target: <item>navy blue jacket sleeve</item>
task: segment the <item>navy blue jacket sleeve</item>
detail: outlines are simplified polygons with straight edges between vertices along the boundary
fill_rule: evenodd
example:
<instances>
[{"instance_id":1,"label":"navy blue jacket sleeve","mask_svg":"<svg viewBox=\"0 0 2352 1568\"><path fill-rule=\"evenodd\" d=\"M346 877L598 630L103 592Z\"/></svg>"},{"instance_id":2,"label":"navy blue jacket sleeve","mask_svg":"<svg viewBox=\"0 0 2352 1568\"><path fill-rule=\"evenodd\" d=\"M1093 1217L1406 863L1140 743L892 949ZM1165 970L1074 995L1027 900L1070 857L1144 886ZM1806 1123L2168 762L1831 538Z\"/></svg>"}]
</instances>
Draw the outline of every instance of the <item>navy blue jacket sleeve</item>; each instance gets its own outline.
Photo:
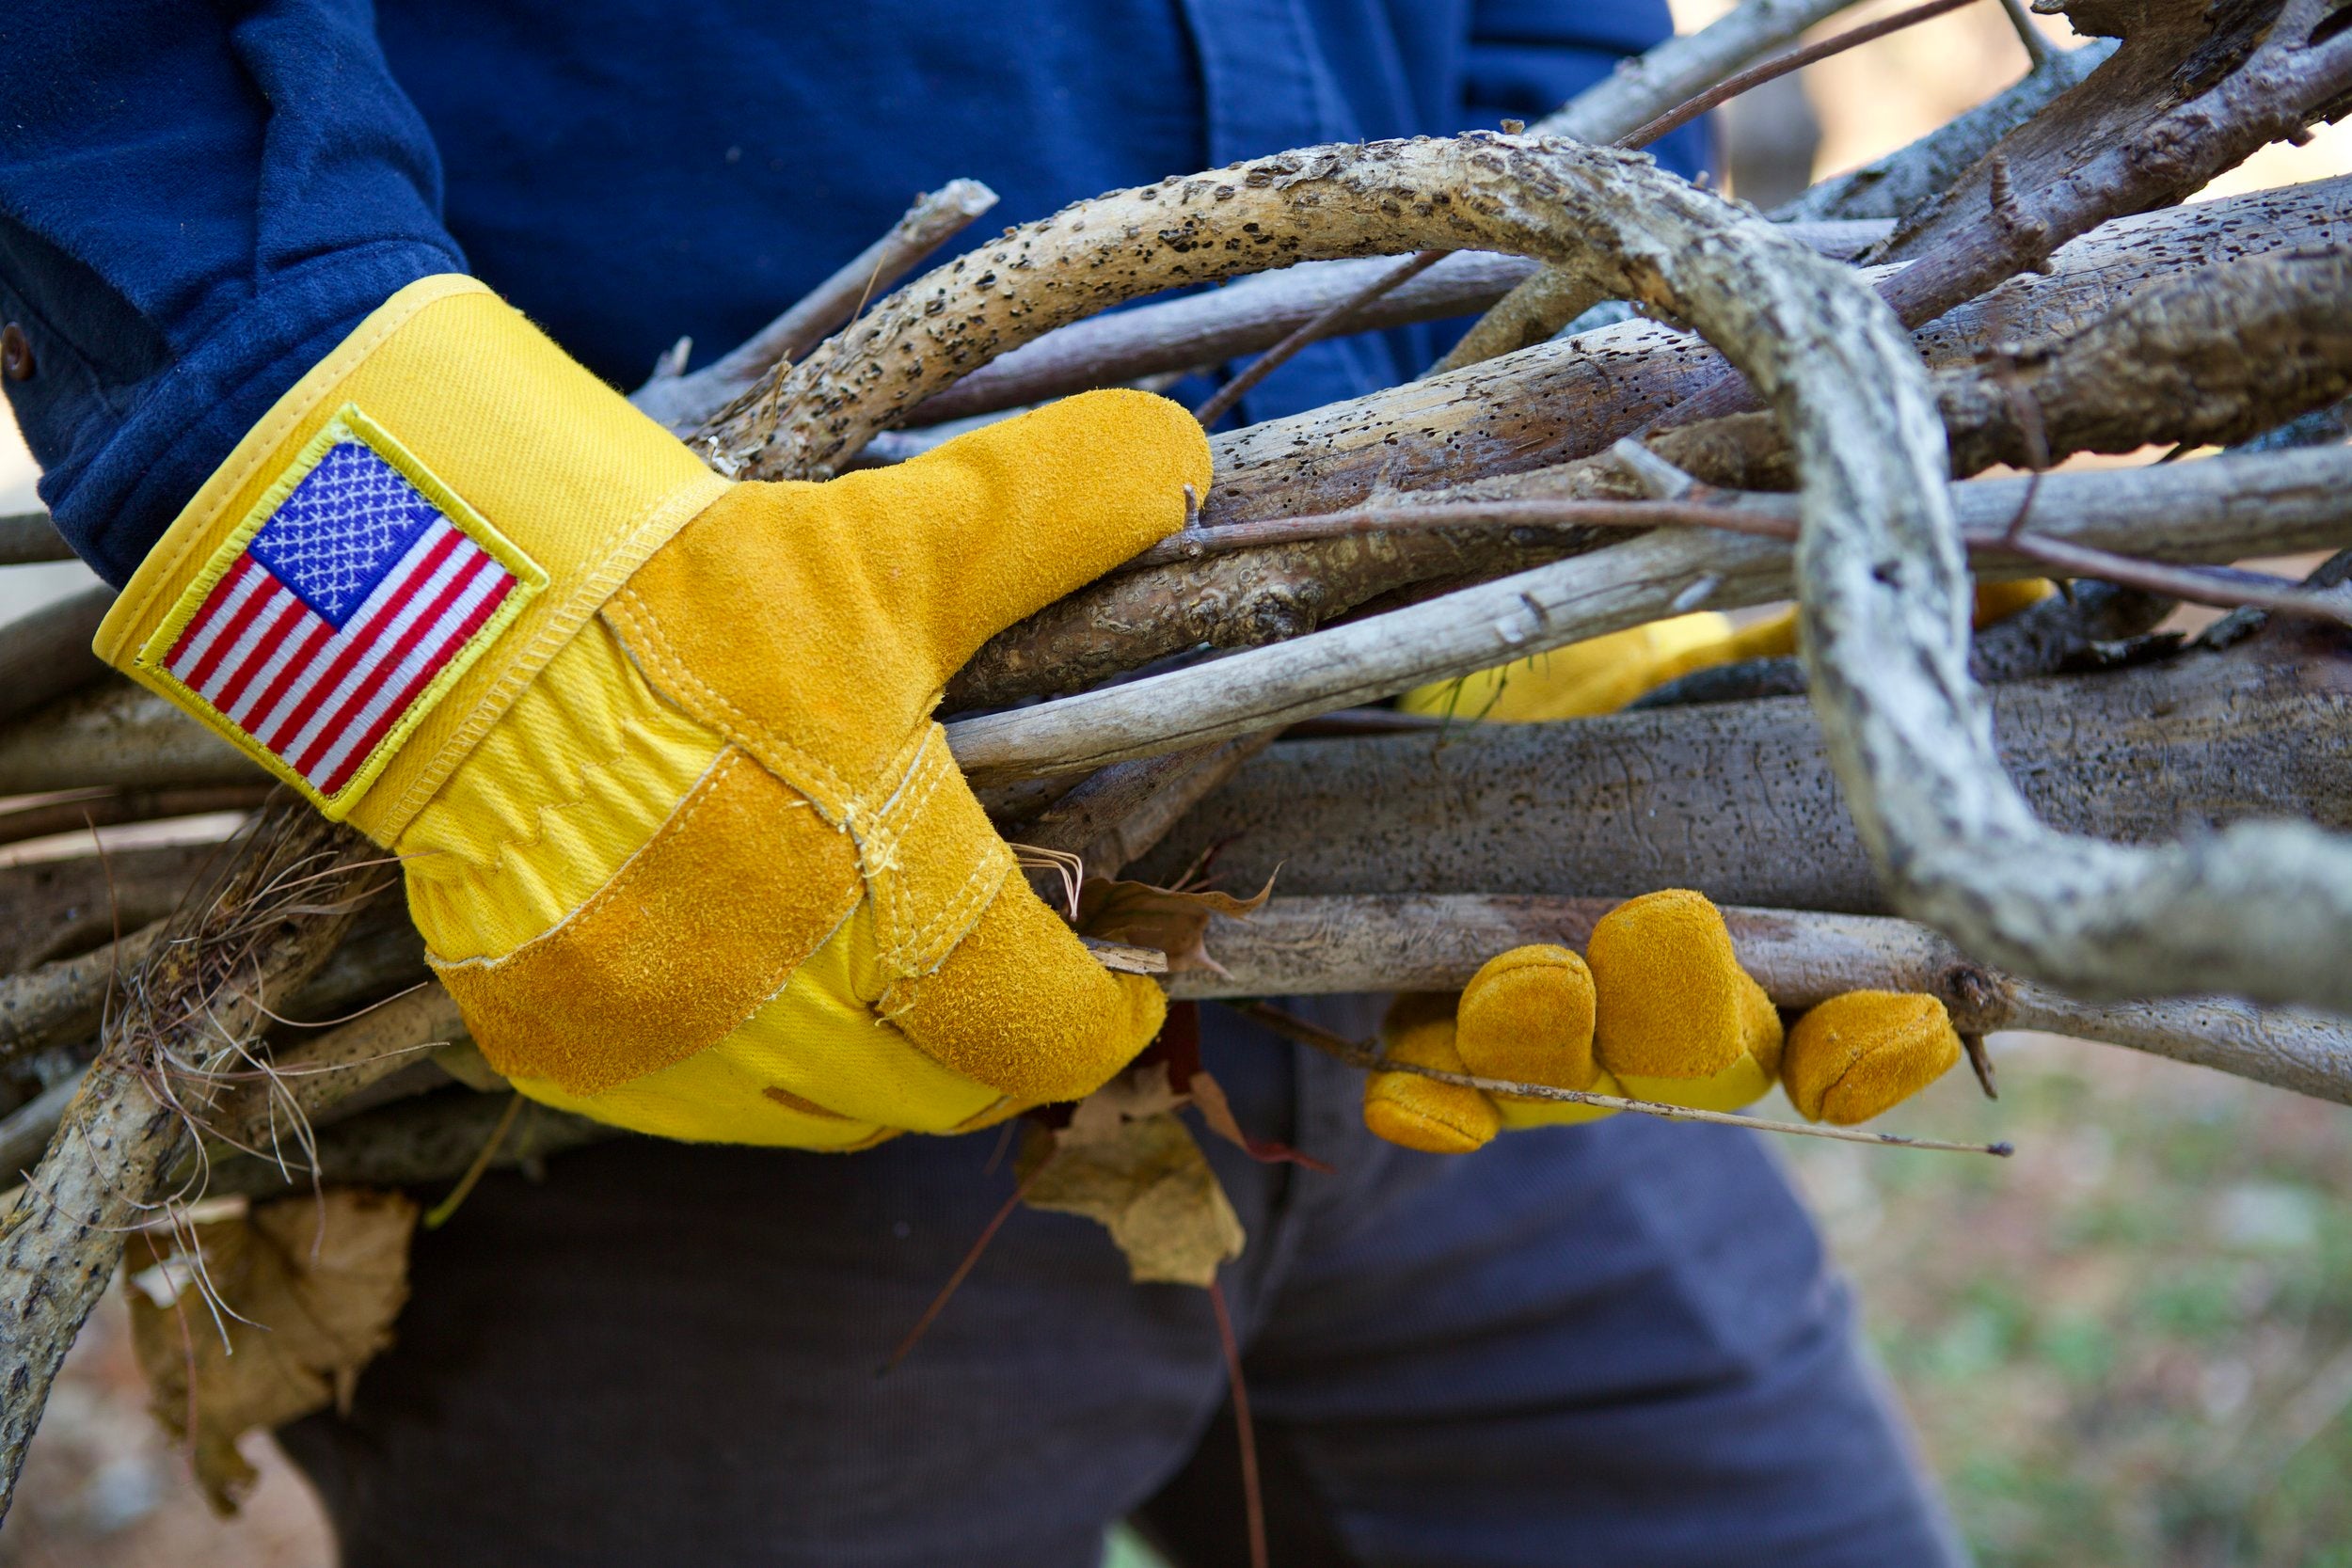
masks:
<instances>
[{"instance_id":1,"label":"navy blue jacket sleeve","mask_svg":"<svg viewBox=\"0 0 2352 1568\"><path fill-rule=\"evenodd\" d=\"M107 579L123 582L185 500L275 400L373 308L410 280L466 266L440 219L440 173L431 138L378 52L371 0L42 0L0 20L0 311L28 335L33 373L5 386L42 476L41 492L70 544Z\"/></svg>"}]
</instances>

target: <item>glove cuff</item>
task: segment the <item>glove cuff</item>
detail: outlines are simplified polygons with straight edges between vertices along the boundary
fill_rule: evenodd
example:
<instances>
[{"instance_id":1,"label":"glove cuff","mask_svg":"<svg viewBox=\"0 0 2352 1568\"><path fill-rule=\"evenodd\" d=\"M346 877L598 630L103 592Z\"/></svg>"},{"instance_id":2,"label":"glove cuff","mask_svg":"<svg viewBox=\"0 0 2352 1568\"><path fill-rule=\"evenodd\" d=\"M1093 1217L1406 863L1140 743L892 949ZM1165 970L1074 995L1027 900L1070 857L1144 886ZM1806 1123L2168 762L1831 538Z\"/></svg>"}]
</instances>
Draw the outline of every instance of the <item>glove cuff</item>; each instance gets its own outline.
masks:
<instances>
[{"instance_id":1,"label":"glove cuff","mask_svg":"<svg viewBox=\"0 0 2352 1568\"><path fill-rule=\"evenodd\" d=\"M441 275L400 290L278 401L198 493L140 567L97 633L98 656L180 705L318 805L389 845L529 682L650 554L728 487L680 443L595 377L476 280Z\"/></svg>"}]
</instances>

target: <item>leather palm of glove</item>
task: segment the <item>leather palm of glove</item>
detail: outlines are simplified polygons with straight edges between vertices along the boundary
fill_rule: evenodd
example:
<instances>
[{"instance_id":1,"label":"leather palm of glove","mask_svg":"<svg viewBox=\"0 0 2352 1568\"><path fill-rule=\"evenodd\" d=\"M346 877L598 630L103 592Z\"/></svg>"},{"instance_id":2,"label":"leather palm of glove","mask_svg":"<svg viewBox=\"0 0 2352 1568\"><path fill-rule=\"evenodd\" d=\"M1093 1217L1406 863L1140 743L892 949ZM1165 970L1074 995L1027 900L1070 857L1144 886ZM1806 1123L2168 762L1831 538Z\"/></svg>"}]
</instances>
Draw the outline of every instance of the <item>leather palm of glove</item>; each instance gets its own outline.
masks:
<instances>
[{"instance_id":1,"label":"leather palm of glove","mask_svg":"<svg viewBox=\"0 0 2352 1568\"><path fill-rule=\"evenodd\" d=\"M1406 994L1392 1004L1382 1030L1391 1059L1478 1077L1729 1111L1760 1099L1778 1076L1805 1117L1848 1125L1872 1117L1932 1083L1959 1060L1963 1048L1941 1001L1929 995L1864 990L1832 997L1804 1013L1784 1037L1780 1017L1759 985L1739 965L1719 911L1698 893L1669 889L1625 902L1597 923L1584 958L1549 943L1520 945L1486 962L1460 994ZM1363 1114L1370 1129L1391 1142L1429 1152L1459 1154L1482 1147L1502 1130L1585 1121L1616 1113L1612 1108L1498 1095L1403 1071L1380 1071L1367 1078Z\"/></svg>"},{"instance_id":2,"label":"leather palm of glove","mask_svg":"<svg viewBox=\"0 0 2352 1568\"><path fill-rule=\"evenodd\" d=\"M1179 407L1138 392L1094 393L976 432L902 466L821 483L725 482L476 282L439 277L403 289L289 393L210 480L135 575L99 634L99 654L181 705L319 804L402 856L412 914L485 1056L529 1096L617 1124L675 1137L846 1149L900 1131L954 1132L1092 1089L1156 1034L1166 1004L1151 981L1105 973L1025 883L954 764L930 712L946 679L986 638L1172 531L1211 475L1205 436Z\"/></svg>"}]
</instances>

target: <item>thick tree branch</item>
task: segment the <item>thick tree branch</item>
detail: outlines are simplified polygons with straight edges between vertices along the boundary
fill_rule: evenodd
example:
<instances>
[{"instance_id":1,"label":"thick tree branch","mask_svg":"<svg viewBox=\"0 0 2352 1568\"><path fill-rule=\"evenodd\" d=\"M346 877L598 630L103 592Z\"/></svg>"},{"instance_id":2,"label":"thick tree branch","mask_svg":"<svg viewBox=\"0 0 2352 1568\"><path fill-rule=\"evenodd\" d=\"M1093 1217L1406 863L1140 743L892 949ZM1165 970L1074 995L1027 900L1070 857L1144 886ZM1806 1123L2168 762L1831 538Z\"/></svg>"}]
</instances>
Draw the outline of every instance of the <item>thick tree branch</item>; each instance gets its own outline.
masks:
<instances>
[{"instance_id":1,"label":"thick tree branch","mask_svg":"<svg viewBox=\"0 0 2352 1568\"><path fill-rule=\"evenodd\" d=\"M310 1162L303 1167L251 1155L220 1161L212 1170L207 1191L217 1196L273 1196L323 1184L400 1185L449 1180L470 1168L489 1144L511 1103L508 1097L453 1088L399 1101L319 1131ZM486 1169L534 1168L538 1161L567 1149L628 1135L617 1128L527 1101L491 1156Z\"/></svg>"},{"instance_id":2,"label":"thick tree branch","mask_svg":"<svg viewBox=\"0 0 2352 1568\"><path fill-rule=\"evenodd\" d=\"M94 585L0 625L0 720L13 717L69 691L98 681L109 673L90 650L91 640L116 595L110 587Z\"/></svg>"},{"instance_id":3,"label":"thick tree branch","mask_svg":"<svg viewBox=\"0 0 2352 1568\"><path fill-rule=\"evenodd\" d=\"M119 678L56 701L16 723L0 726L0 795L33 795L99 786L150 788L246 784L266 778L258 766L160 696Z\"/></svg>"},{"instance_id":4,"label":"thick tree branch","mask_svg":"<svg viewBox=\"0 0 2352 1568\"><path fill-rule=\"evenodd\" d=\"M2280 423L2281 413L2331 405L2352 389L2352 251L2298 249L2219 263L2155 286L2076 334L2012 353L1988 368L1945 372L1936 382L1956 472L1975 472L1998 463L2047 462L2078 451L2127 452L2151 443L2147 432L2161 429L2163 440L2202 445L2243 441Z\"/></svg>"},{"instance_id":5,"label":"thick tree branch","mask_svg":"<svg viewBox=\"0 0 2352 1568\"><path fill-rule=\"evenodd\" d=\"M2286 5L2208 8L2193 0L2133 8L2124 43L2110 59L2039 117L2007 136L1932 208L1901 230L1875 260L1912 261L1879 286L1882 295L1906 325L1925 325L2020 272L2042 268L2055 248L2113 218L2174 203L2272 141L2300 138L2308 122L2336 110L2352 89L2352 36L2332 31L2333 0L2286 0ZM1754 394L1728 375L1692 397L1676 414L1681 423L1718 417L1754 404Z\"/></svg>"},{"instance_id":6,"label":"thick tree branch","mask_svg":"<svg viewBox=\"0 0 2352 1568\"><path fill-rule=\"evenodd\" d=\"M73 552L56 529L51 516L45 512L0 515L0 564L17 564L75 560Z\"/></svg>"},{"instance_id":7,"label":"thick tree branch","mask_svg":"<svg viewBox=\"0 0 2352 1568\"><path fill-rule=\"evenodd\" d=\"M1457 724L1438 733L1281 743L1187 815L1133 874L1164 882L1213 847L1221 885L1252 890L1275 874L1281 896L1461 893L1630 896L1670 885L1693 888L1721 902L1867 914L1893 912L1843 800L1818 726L1802 698L1647 710L1546 724ZM2249 644L2226 654L2193 653L2138 667L2003 686L1991 692L2003 765L2044 818L2072 832L2144 845L2264 816L2296 816L2333 828L2352 828L2352 689L2332 673Z\"/></svg>"},{"instance_id":8,"label":"thick tree branch","mask_svg":"<svg viewBox=\"0 0 2352 1568\"><path fill-rule=\"evenodd\" d=\"M1903 148L1869 165L1820 182L1771 214L1775 221L1878 218L1899 220L1944 191L2007 135L2080 82L2115 52L2114 40L2094 40L2075 48L2054 52L2009 89Z\"/></svg>"},{"instance_id":9,"label":"thick tree branch","mask_svg":"<svg viewBox=\"0 0 2352 1568\"><path fill-rule=\"evenodd\" d=\"M1521 283L1477 322L1433 368L1432 374L1454 371L1545 341L1606 297L1588 279L1558 268L1547 268ZM1636 125L1601 138L1578 138L1630 148L1645 148L1731 98L1818 60L1959 8L1969 0L1927 0L1903 11L1723 74L1713 81L1695 84L1692 91ZM1751 5L1739 8L1708 30L1759 37L1771 15ZM1536 128L1556 135L1555 122L1573 118L1564 113ZM1672 50L1678 40L1660 49Z\"/></svg>"}]
</instances>

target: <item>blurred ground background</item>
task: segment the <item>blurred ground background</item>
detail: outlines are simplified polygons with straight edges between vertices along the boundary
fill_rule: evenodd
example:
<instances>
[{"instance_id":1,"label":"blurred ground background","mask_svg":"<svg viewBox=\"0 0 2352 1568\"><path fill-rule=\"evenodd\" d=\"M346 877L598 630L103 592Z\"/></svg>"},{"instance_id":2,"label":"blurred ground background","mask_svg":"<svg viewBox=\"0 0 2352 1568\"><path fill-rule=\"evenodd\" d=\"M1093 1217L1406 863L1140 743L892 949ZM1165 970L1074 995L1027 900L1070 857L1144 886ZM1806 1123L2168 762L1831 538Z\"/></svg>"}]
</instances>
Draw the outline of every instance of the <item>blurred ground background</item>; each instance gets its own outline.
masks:
<instances>
[{"instance_id":1,"label":"blurred ground background","mask_svg":"<svg viewBox=\"0 0 2352 1568\"><path fill-rule=\"evenodd\" d=\"M1962 1070L1885 1121L1889 1130L2015 1142L2013 1161L1790 1140L1781 1146L1860 1292L1869 1334L1901 1390L1964 1528L1986 1565L2352 1566L2352 1117L2341 1109L2122 1050L2022 1034L1993 1038L2002 1099L1990 1104ZM264 1440L249 1441L263 1480L237 1520L214 1520L146 1411L119 1300L109 1298L66 1367L0 1543L1 1568L330 1568L333 1551L305 1486ZM1804 73L1820 132L1814 169L1830 174L1896 148L2005 86L2024 69L2023 52L1999 10L1984 5L1911 29ZM2273 147L2213 188L2222 194L2352 170L2352 131L2330 128L2301 149ZM88 579L74 566L0 573L0 614ZM0 419L0 513L33 507L31 463ZM1755 143L1787 132L1788 100L1734 118L1734 133ZM1686 31L1721 13L1721 0L1684 0L1675 8ZM1898 8L1883 0L1833 22L1831 32ZM1122 1544L1119 1561L1140 1568L1149 1559Z\"/></svg>"}]
</instances>

